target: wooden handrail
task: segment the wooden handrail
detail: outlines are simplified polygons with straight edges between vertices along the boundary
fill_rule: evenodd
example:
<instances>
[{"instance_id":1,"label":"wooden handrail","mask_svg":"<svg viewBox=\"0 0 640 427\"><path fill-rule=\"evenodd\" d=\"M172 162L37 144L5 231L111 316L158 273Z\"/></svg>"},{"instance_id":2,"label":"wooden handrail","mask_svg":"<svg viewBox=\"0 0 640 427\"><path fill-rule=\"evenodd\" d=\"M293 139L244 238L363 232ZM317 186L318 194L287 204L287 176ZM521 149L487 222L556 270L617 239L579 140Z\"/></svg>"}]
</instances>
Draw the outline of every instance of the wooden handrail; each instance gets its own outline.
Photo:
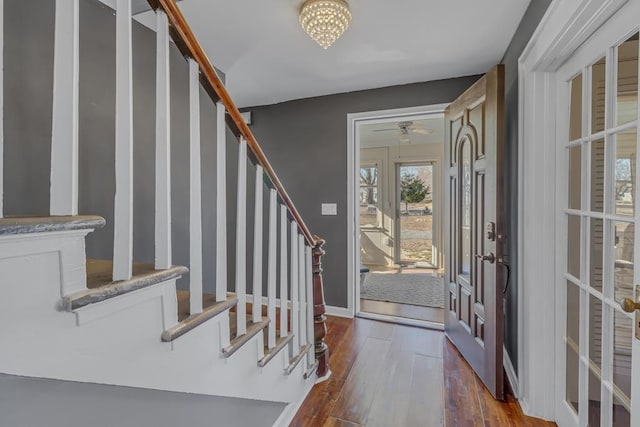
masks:
<instances>
[{"instance_id":1,"label":"wooden handrail","mask_svg":"<svg viewBox=\"0 0 640 427\"><path fill-rule=\"evenodd\" d=\"M255 137L243 119L239 111L189 25L174 0L147 0L154 10L161 9L167 15L170 28L171 37L183 55L196 61L199 65L201 83L213 101L223 103L227 111L226 120L228 125L237 138L244 138L255 162L261 165L278 193L308 244L313 247L317 244L316 240L310 232L278 177L258 143Z\"/></svg>"}]
</instances>

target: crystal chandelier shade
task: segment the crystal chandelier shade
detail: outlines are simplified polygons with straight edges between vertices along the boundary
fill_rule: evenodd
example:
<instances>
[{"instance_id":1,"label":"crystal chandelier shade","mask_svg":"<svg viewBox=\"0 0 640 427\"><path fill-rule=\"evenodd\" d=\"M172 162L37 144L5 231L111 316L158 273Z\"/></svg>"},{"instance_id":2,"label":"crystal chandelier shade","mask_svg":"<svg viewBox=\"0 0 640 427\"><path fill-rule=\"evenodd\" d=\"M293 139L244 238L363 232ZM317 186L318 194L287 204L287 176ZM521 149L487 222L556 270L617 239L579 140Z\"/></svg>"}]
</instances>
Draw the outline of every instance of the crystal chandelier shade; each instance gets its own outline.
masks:
<instances>
[{"instance_id":1,"label":"crystal chandelier shade","mask_svg":"<svg viewBox=\"0 0 640 427\"><path fill-rule=\"evenodd\" d=\"M348 4L343 0L307 0L301 8L299 17L300 23L305 32L322 47L326 49L334 43L347 29L352 19Z\"/></svg>"}]
</instances>

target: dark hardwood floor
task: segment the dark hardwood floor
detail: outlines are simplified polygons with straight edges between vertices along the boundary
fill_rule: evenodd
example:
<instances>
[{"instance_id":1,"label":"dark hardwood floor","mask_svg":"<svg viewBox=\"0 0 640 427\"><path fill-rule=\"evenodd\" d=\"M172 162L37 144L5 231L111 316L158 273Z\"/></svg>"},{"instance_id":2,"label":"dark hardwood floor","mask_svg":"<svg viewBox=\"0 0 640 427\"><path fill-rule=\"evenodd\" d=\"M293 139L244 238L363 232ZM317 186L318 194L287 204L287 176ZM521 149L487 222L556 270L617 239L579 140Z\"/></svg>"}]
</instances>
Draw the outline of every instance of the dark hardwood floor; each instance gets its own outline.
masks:
<instances>
[{"instance_id":1,"label":"dark hardwood floor","mask_svg":"<svg viewBox=\"0 0 640 427\"><path fill-rule=\"evenodd\" d=\"M510 395L505 402L496 402L482 385L469 366L441 332L362 319L351 319L328 317L328 331L326 340L331 352L330 359L332 375L328 380L314 387L290 425L298 427L333 426L347 427L368 426L392 427L413 426L426 427L447 425L455 427L476 426L498 427L509 426L552 426L556 424L524 416L518 404Z\"/></svg>"}]
</instances>

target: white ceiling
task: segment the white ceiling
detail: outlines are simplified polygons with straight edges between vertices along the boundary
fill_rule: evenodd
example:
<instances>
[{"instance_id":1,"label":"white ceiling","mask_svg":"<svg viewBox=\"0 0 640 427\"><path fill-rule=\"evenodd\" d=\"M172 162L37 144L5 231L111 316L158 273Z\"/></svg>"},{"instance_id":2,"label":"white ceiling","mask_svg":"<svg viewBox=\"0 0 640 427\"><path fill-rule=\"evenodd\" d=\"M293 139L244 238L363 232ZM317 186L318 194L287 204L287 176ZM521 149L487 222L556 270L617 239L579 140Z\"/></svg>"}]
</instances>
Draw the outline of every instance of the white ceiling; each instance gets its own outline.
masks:
<instances>
[{"instance_id":1,"label":"white ceiling","mask_svg":"<svg viewBox=\"0 0 640 427\"><path fill-rule=\"evenodd\" d=\"M184 0L178 4L214 65L226 73L226 85L237 105L241 107L271 104L293 99L483 73L500 61L528 5L530 0L349 0L353 18L351 25L343 37L327 50L321 48L301 30L298 20L298 12L303 0ZM150 11L136 17L142 22L151 23Z\"/></svg>"},{"instance_id":2,"label":"white ceiling","mask_svg":"<svg viewBox=\"0 0 640 427\"><path fill-rule=\"evenodd\" d=\"M444 122L443 118L429 118L431 119L411 120L414 124L409 127L414 127L418 129L424 129L433 132L429 135L413 132L409 133L410 142L400 142L401 134L399 123L407 119L401 119L396 121L361 125L359 129L359 138L361 148L368 148L391 147L402 145L409 145L442 144L444 140Z\"/></svg>"}]
</instances>

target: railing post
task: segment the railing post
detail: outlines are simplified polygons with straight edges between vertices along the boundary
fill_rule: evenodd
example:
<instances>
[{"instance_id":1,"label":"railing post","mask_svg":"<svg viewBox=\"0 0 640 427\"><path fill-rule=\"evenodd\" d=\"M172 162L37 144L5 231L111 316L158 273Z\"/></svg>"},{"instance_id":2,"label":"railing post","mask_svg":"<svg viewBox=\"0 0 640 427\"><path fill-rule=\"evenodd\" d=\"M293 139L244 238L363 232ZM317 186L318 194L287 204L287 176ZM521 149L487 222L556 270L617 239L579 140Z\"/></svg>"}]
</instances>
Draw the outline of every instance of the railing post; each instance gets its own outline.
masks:
<instances>
[{"instance_id":1,"label":"railing post","mask_svg":"<svg viewBox=\"0 0 640 427\"><path fill-rule=\"evenodd\" d=\"M246 203L247 181L247 142L241 137L239 148L238 166L237 197L236 242L236 288L235 290L238 301L236 310L237 316L237 335L240 336L246 334Z\"/></svg>"},{"instance_id":2,"label":"railing post","mask_svg":"<svg viewBox=\"0 0 640 427\"><path fill-rule=\"evenodd\" d=\"M298 235L298 255L297 259L298 265L299 306L299 324L300 346L304 346L307 345L307 308L306 285L306 271L305 273L306 266L304 254L305 254L305 239L303 235ZM309 303L311 303L311 298L309 298Z\"/></svg>"},{"instance_id":3,"label":"railing post","mask_svg":"<svg viewBox=\"0 0 640 427\"><path fill-rule=\"evenodd\" d=\"M267 285L268 310L267 308L268 317L271 321L268 327L268 346L270 350L276 346L276 281L277 259L277 193L275 189L270 189L269 196L269 214L268 237L268 270Z\"/></svg>"},{"instance_id":4,"label":"railing post","mask_svg":"<svg viewBox=\"0 0 640 427\"><path fill-rule=\"evenodd\" d=\"M227 263L227 219L226 212L227 208L226 191L226 128L225 117L226 111L223 103L219 102L216 105L216 203L215 207L216 213L216 301L226 301L228 288Z\"/></svg>"},{"instance_id":5,"label":"railing post","mask_svg":"<svg viewBox=\"0 0 640 427\"><path fill-rule=\"evenodd\" d=\"M299 316L299 306L298 265L298 227L296 222L292 221L290 224L290 242L291 246L290 251L290 269L291 291L291 332L293 335L293 354L294 356L298 354L300 350Z\"/></svg>"},{"instance_id":6,"label":"railing post","mask_svg":"<svg viewBox=\"0 0 640 427\"><path fill-rule=\"evenodd\" d=\"M50 215L78 215L78 146L79 112L78 108L79 98L79 4L78 0L57 1L55 6L54 61L54 70L51 161L50 204ZM0 200L0 218L2 213L2 204ZM3 194L0 187L0 199Z\"/></svg>"},{"instance_id":7,"label":"railing post","mask_svg":"<svg viewBox=\"0 0 640 427\"><path fill-rule=\"evenodd\" d=\"M329 349L324 340L327 331L325 314L326 310L325 305L322 274L322 263L321 259L325 252L323 248L325 241L314 235L315 245L313 249L313 279L314 327L315 355L318 362L317 375L320 378L330 375L329 358Z\"/></svg>"},{"instance_id":8,"label":"railing post","mask_svg":"<svg viewBox=\"0 0 640 427\"><path fill-rule=\"evenodd\" d=\"M305 314L305 325L307 329L307 342L313 342L314 338L314 307L313 288L312 247L308 246L305 246L305 255L306 275L305 279L307 298L307 310ZM308 367L312 366L315 360L315 354L311 351L307 351L307 363Z\"/></svg>"},{"instance_id":9,"label":"railing post","mask_svg":"<svg viewBox=\"0 0 640 427\"><path fill-rule=\"evenodd\" d=\"M263 201L263 168L257 164L255 179L255 197L254 226L253 271L253 284L252 291L253 295L252 314L252 322L257 323L262 320L262 291L263 261L262 257L263 243L263 212L264 208Z\"/></svg>"},{"instance_id":10,"label":"railing post","mask_svg":"<svg viewBox=\"0 0 640 427\"><path fill-rule=\"evenodd\" d=\"M171 265L172 252L171 245L171 171L170 148L170 97L169 26L166 15L162 10L157 10L156 15L157 30L156 37L156 136L155 202L155 269L168 269Z\"/></svg>"},{"instance_id":11,"label":"railing post","mask_svg":"<svg viewBox=\"0 0 640 427\"><path fill-rule=\"evenodd\" d=\"M126 280L131 278L132 274L133 246L133 79L132 56L132 25L131 0L117 0L116 7L116 112L115 129L116 192L114 203L114 239L113 262L113 280Z\"/></svg>"},{"instance_id":12,"label":"railing post","mask_svg":"<svg viewBox=\"0 0 640 427\"><path fill-rule=\"evenodd\" d=\"M288 250L287 246L288 232L287 223L288 225L287 211L287 207L281 204L280 209L280 302L280 337L283 338L288 336L289 329L288 312L288 275L287 264Z\"/></svg>"},{"instance_id":13,"label":"railing post","mask_svg":"<svg viewBox=\"0 0 640 427\"><path fill-rule=\"evenodd\" d=\"M190 269L189 273L190 291L190 314L195 314L203 312L203 260L202 237L201 176L201 141L200 118L200 99L199 66L191 57L188 61L189 65L189 93L190 115L190 218L189 222L190 238Z\"/></svg>"},{"instance_id":14,"label":"railing post","mask_svg":"<svg viewBox=\"0 0 640 427\"><path fill-rule=\"evenodd\" d=\"M4 151L4 122L3 118L4 114L4 97L3 95L4 91L3 87L4 77L3 57L4 37L4 0L0 0L0 218L3 218L4 212L4 207L3 203L4 199L4 185L3 181L4 169L4 159L3 155Z\"/></svg>"}]
</instances>

